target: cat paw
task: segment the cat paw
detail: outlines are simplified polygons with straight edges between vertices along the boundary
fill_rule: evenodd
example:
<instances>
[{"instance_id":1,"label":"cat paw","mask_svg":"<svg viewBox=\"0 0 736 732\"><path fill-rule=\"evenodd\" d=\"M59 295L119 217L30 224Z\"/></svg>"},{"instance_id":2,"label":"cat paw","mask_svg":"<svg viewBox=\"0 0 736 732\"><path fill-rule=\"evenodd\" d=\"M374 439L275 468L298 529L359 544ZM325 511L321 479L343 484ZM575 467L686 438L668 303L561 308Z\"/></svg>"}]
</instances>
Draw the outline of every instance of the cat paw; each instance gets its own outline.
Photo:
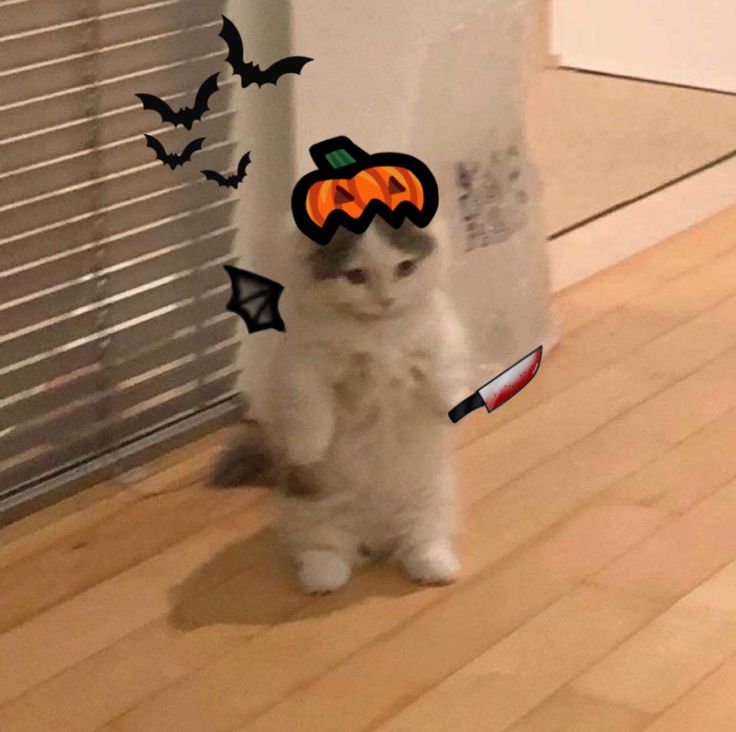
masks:
<instances>
[{"instance_id":1,"label":"cat paw","mask_svg":"<svg viewBox=\"0 0 736 732\"><path fill-rule=\"evenodd\" d=\"M299 570L299 577L303 590L309 594L326 594L336 590L347 583L351 574L351 568L348 562L336 552L328 550L309 550L302 553L298 558Z\"/></svg>"},{"instance_id":2,"label":"cat paw","mask_svg":"<svg viewBox=\"0 0 736 732\"><path fill-rule=\"evenodd\" d=\"M429 542L413 548L406 552L402 558L403 566L411 577L417 582L427 585L446 585L451 584L457 580L460 570L460 564L448 540L440 540L435 542Z\"/></svg>"}]
</instances>

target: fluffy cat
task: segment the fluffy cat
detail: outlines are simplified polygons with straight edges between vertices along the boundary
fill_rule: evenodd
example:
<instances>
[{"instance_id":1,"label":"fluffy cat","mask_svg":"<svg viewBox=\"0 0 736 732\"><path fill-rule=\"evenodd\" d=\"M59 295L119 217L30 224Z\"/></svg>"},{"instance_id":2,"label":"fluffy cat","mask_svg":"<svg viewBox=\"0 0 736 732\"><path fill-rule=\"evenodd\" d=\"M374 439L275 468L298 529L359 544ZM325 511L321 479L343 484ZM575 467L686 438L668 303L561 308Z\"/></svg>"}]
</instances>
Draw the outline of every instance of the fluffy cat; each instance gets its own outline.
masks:
<instances>
[{"instance_id":1,"label":"fluffy cat","mask_svg":"<svg viewBox=\"0 0 736 732\"><path fill-rule=\"evenodd\" d=\"M448 458L449 409L468 395L466 344L462 329L440 286L442 259L437 238L407 222L397 231L377 218L366 233L358 237L342 229L328 246L320 247L300 236L294 258L298 269L291 285L296 311L289 315L287 334L279 342L270 371L267 431L279 471L281 538L296 561L303 590L313 594L333 591L348 582L353 567L371 558L394 556L414 579L422 583L443 584L454 581L460 568L450 542L456 513L455 485Z\"/></svg>"}]
</instances>

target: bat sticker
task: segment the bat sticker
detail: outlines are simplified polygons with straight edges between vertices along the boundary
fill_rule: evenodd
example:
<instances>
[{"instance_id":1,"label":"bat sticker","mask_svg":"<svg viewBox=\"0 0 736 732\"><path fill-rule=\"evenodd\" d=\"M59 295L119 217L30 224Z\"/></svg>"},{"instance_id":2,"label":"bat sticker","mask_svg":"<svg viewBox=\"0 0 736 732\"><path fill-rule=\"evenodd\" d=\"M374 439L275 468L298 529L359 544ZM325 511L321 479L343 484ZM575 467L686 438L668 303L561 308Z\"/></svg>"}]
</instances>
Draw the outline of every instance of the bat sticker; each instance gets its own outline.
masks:
<instances>
[{"instance_id":1,"label":"bat sticker","mask_svg":"<svg viewBox=\"0 0 736 732\"><path fill-rule=\"evenodd\" d=\"M211 97L219 90L218 81L219 74L215 73L204 81L197 93L194 107L184 107L175 112L166 102L155 96L148 94L136 94L143 104L144 109L155 111L160 115L164 123L169 123L176 127L180 125L184 126L187 130L191 130L195 122L201 121L204 114L210 109L208 105Z\"/></svg>"},{"instance_id":2,"label":"bat sticker","mask_svg":"<svg viewBox=\"0 0 736 732\"><path fill-rule=\"evenodd\" d=\"M246 170L251 162L250 153L249 151L240 160L236 174L231 176L226 177L216 171L208 170L203 170L202 173L207 180L211 180L217 182L220 187L237 189L247 175Z\"/></svg>"},{"instance_id":3,"label":"bat sticker","mask_svg":"<svg viewBox=\"0 0 736 732\"><path fill-rule=\"evenodd\" d=\"M521 391L536 375L542 362L543 346L539 347L497 376L451 410L448 415L452 422L456 423L476 409L483 407L490 413L504 404Z\"/></svg>"},{"instance_id":4,"label":"bat sticker","mask_svg":"<svg viewBox=\"0 0 736 732\"><path fill-rule=\"evenodd\" d=\"M227 305L227 310L241 317L251 334L261 331L273 329L282 332L286 331L284 322L279 312L279 300L284 289L281 284L260 275L225 264L225 269L230 277L232 288L232 297Z\"/></svg>"},{"instance_id":5,"label":"bat sticker","mask_svg":"<svg viewBox=\"0 0 736 732\"><path fill-rule=\"evenodd\" d=\"M219 35L226 42L229 51L226 60L232 67L235 75L240 75L242 82L242 88L246 88L252 84L256 84L260 87L266 84L276 84L283 75L290 74L300 74L305 65L314 60L306 57L294 56L279 60L263 71L257 64L244 61L244 47L242 37L233 22L223 15L223 27Z\"/></svg>"},{"instance_id":6,"label":"bat sticker","mask_svg":"<svg viewBox=\"0 0 736 732\"><path fill-rule=\"evenodd\" d=\"M168 153L161 142L156 138L150 135L145 134L147 141L147 147L151 148L155 151L157 159L162 162L173 170L190 162L194 153L202 149L202 145L206 138L199 138L189 143L180 154L172 154Z\"/></svg>"}]
</instances>

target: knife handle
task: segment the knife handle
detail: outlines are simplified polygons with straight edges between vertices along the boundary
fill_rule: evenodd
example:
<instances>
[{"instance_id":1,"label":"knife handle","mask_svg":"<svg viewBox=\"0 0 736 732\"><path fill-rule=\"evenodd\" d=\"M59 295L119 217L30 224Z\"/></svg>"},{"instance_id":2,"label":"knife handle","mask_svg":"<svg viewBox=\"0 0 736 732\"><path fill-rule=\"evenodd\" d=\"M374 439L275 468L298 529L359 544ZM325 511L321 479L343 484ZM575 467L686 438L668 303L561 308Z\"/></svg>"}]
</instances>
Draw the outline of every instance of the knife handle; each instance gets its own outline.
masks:
<instances>
[{"instance_id":1,"label":"knife handle","mask_svg":"<svg viewBox=\"0 0 736 732\"><path fill-rule=\"evenodd\" d=\"M476 391L469 397L460 403L447 413L452 423L456 423L468 414L476 409L485 406L485 403L479 392Z\"/></svg>"}]
</instances>

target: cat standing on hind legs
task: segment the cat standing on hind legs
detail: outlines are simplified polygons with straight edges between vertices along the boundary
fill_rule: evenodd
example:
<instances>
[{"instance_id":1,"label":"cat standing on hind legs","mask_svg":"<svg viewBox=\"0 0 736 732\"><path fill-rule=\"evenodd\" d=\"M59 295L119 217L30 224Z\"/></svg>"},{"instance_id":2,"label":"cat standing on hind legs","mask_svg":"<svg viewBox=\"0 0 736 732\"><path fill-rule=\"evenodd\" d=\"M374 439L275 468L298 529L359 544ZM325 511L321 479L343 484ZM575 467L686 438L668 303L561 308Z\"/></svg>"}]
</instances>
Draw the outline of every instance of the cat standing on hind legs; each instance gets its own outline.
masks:
<instances>
[{"instance_id":1,"label":"cat standing on hind legs","mask_svg":"<svg viewBox=\"0 0 736 732\"><path fill-rule=\"evenodd\" d=\"M414 580L442 585L456 580L460 567L451 543L456 513L456 491L449 459L448 434L452 427L446 411L471 393L467 378L467 353L463 331L440 285L442 260L438 241L426 230L405 223L398 231L377 218L366 233L358 237L342 229L327 247L316 247L302 237L295 237L294 312L286 336L280 340L271 371L267 430L278 467L281 502L279 529L281 538L296 562L302 587L309 593L332 592L349 581L353 568L370 558L393 556Z\"/></svg>"}]
</instances>

